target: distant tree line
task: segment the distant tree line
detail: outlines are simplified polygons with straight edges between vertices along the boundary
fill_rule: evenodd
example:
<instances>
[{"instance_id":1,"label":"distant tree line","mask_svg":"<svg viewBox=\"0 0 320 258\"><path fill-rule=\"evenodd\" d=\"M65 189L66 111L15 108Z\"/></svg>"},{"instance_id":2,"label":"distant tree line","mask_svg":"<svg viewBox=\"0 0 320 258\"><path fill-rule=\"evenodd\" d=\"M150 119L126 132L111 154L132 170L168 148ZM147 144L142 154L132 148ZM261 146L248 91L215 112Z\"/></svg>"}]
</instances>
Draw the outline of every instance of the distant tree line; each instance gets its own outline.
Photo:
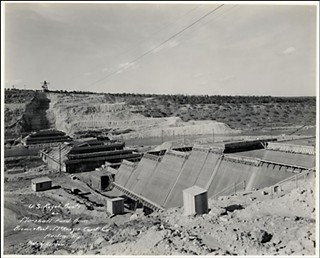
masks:
<instances>
[{"instance_id":1,"label":"distant tree line","mask_svg":"<svg viewBox=\"0 0 320 258\"><path fill-rule=\"evenodd\" d=\"M71 94L93 94L100 95L102 94L114 99L115 98L120 98L128 102L132 105L137 105L144 104L144 100L147 98L152 98L156 99L162 103L187 104L195 105L200 104L223 104L227 103L234 104L239 104L253 103L257 104L274 103L274 102L281 103L295 103L308 102L311 104L316 104L316 97L284 97L262 96L242 96L220 95L196 95L174 94L150 94L128 93L103 93L86 91L82 91L52 90L47 91L54 93ZM11 89L6 89L6 91L11 92L22 92L29 91L31 90Z\"/></svg>"}]
</instances>

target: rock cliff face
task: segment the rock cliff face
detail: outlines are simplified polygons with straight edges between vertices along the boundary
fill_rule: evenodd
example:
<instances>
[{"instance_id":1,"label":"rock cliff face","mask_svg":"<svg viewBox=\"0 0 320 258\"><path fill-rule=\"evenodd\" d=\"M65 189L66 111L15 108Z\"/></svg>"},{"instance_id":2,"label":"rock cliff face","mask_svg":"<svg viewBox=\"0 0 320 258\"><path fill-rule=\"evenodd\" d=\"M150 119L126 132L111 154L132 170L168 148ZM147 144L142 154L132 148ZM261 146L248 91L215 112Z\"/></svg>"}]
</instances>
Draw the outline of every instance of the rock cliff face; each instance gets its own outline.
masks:
<instances>
[{"instance_id":1,"label":"rock cliff face","mask_svg":"<svg viewBox=\"0 0 320 258\"><path fill-rule=\"evenodd\" d=\"M49 129L51 125L47 117L47 111L49 107L49 102L51 101L47 98L45 93L41 92L37 92L34 97L30 103L26 105L26 109L24 114L22 118L22 125L25 131L27 132L40 130L45 129Z\"/></svg>"},{"instance_id":2,"label":"rock cliff face","mask_svg":"<svg viewBox=\"0 0 320 258\"><path fill-rule=\"evenodd\" d=\"M109 94L65 92L45 92L13 89L5 91L5 112L6 138L13 138L23 132L40 128L53 128L64 131L72 136L77 136L79 131L86 135L88 131L105 132L111 132L115 135L121 135L126 140L134 138L183 136L187 135L224 134L228 135L240 132L230 128L241 129L243 133L251 135L263 133L267 135L274 134L292 133L303 134L315 133L315 126L308 129L306 125L314 125L316 116L316 103L315 98L271 98L269 103L259 97L241 97L211 96L210 101L206 98L197 96L155 95L150 98L140 94ZM49 107L46 98L50 100Z\"/></svg>"},{"instance_id":3,"label":"rock cliff face","mask_svg":"<svg viewBox=\"0 0 320 258\"><path fill-rule=\"evenodd\" d=\"M212 121L195 121L183 122L180 118L176 117L150 118L144 117L143 115L132 112L130 105L122 102L114 102L114 100L107 99L104 95L94 95L86 94L82 95L74 94L59 94L51 93L47 95L50 100L49 117L51 120L55 120L55 125L56 129L64 131L73 136L79 131L101 130L105 129L116 134L125 133L123 136L124 139L149 137L153 137L204 134L212 134L213 131L218 134L228 134L238 132L238 130L233 130L225 124Z\"/></svg>"},{"instance_id":4,"label":"rock cliff face","mask_svg":"<svg viewBox=\"0 0 320 258\"><path fill-rule=\"evenodd\" d=\"M239 130L234 130L224 123L209 120L199 121L191 120L187 122L183 122L180 117L164 117L158 118L146 117L141 114L135 113L133 107L127 104L121 99L111 99L103 94L91 94L53 93L47 92L31 91L28 96L24 91L18 95L11 92L6 105L6 134L9 138L18 136L24 133L44 129L55 129L63 131L72 136L76 136L80 132L88 132L92 131L103 132L109 132L115 135L121 135L122 139L153 137L170 137L190 135L219 134L231 134L239 132ZM20 95L24 97L23 100Z\"/></svg>"},{"instance_id":5,"label":"rock cliff face","mask_svg":"<svg viewBox=\"0 0 320 258\"><path fill-rule=\"evenodd\" d=\"M6 108L5 113L6 121L6 133L10 135L17 136L21 134L39 130L47 129L54 125L49 121L47 116L47 112L49 105L50 100L47 98L45 93L41 92L31 92L33 93L22 100L23 102L18 104L16 103L6 103ZM16 98L16 102L20 102L18 95L14 98Z\"/></svg>"}]
</instances>

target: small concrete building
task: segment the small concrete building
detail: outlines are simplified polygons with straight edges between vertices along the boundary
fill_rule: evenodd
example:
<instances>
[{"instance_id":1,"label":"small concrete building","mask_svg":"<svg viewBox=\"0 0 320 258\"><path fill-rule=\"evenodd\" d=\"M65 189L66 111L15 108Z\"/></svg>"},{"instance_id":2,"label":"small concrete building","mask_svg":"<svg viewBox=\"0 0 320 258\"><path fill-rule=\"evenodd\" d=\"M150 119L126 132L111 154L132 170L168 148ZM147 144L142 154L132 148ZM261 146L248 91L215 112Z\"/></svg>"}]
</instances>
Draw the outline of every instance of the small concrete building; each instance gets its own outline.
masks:
<instances>
[{"instance_id":1,"label":"small concrete building","mask_svg":"<svg viewBox=\"0 0 320 258\"><path fill-rule=\"evenodd\" d=\"M46 177L41 177L43 178L37 178L32 180L31 182L31 186L34 191L39 192L37 191L42 191L46 190L51 189L52 185L52 180L50 178Z\"/></svg>"},{"instance_id":2,"label":"small concrete building","mask_svg":"<svg viewBox=\"0 0 320 258\"><path fill-rule=\"evenodd\" d=\"M183 194L184 214L186 215L203 214L208 213L208 201L207 190L204 189L197 186L193 186L189 188L184 190L183 189Z\"/></svg>"},{"instance_id":3,"label":"small concrete building","mask_svg":"<svg viewBox=\"0 0 320 258\"><path fill-rule=\"evenodd\" d=\"M120 197L116 198L110 199L107 200L107 210L110 214L115 215L124 213L124 199Z\"/></svg>"},{"instance_id":4,"label":"small concrete building","mask_svg":"<svg viewBox=\"0 0 320 258\"><path fill-rule=\"evenodd\" d=\"M106 171L93 171L95 172L91 172L91 187L101 192L106 190L112 182L113 180L114 182L114 175Z\"/></svg>"},{"instance_id":5,"label":"small concrete building","mask_svg":"<svg viewBox=\"0 0 320 258\"><path fill-rule=\"evenodd\" d=\"M106 171L99 171L85 172L77 173L76 176L77 177L82 181L95 190L99 191L100 192L107 191L111 184L114 180L114 174L111 173L105 170Z\"/></svg>"}]
</instances>

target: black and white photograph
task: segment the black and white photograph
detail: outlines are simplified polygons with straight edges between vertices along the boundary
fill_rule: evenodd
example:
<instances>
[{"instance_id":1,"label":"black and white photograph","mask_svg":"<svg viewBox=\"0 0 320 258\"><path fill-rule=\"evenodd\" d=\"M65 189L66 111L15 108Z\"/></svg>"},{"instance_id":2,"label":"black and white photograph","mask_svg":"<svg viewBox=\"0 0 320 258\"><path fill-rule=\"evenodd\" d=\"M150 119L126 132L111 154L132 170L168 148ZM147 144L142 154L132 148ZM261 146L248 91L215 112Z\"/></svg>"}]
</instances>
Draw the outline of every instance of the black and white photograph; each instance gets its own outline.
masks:
<instances>
[{"instance_id":1,"label":"black and white photograph","mask_svg":"<svg viewBox=\"0 0 320 258\"><path fill-rule=\"evenodd\" d=\"M313 1L206 1L1 1L1 257L37 257L210 256L319 257L319 71L319 1Z\"/></svg>"}]
</instances>

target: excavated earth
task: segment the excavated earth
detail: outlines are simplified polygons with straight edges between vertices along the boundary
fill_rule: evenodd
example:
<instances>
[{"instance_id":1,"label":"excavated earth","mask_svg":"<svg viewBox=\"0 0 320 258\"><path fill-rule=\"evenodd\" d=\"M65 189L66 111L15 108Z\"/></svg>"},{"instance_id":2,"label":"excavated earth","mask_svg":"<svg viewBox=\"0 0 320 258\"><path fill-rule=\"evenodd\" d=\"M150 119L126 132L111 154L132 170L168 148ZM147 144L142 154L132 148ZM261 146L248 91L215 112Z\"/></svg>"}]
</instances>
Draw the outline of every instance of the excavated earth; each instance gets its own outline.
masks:
<instances>
[{"instance_id":1,"label":"excavated earth","mask_svg":"<svg viewBox=\"0 0 320 258\"><path fill-rule=\"evenodd\" d=\"M76 138L87 137L94 137L111 133L114 138L118 138L124 140L144 138L151 142L155 138L162 138L166 141L187 136L195 140L194 136L205 136L212 141L213 135L218 139L222 139L233 137L237 135L278 135L283 133L290 134L297 130L301 133L301 128L314 131L314 126L309 129L305 126L289 124L284 121L285 126L270 129L266 128L254 128L250 126L246 129L232 129L225 123L212 120L189 120L185 123L180 117L168 115L161 117L147 117L136 111L138 107L143 109L143 105L138 106L130 105L130 98L115 96L107 94L94 94L61 93L33 91L11 90L6 92L5 97L5 117L6 139L16 138L24 134L37 130L51 128L64 131L66 134ZM255 117L250 113L242 115L249 118ZM312 110L307 101L305 104L308 111ZM198 108L199 115L203 110ZM158 140L156 145L160 144Z\"/></svg>"},{"instance_id":2,"label":"excavated earth","mask_svg":"<svg viewBox=\"0 0 320 258\"><path fill-rule=\"evenodd\" d=\"M183 215L183 207L152 213L148 215L143 213L142 209L133 212L126 209L124 214L113 216L107 213L105 206L105 198L93 191L80 181L74 180L69 176L47 170L43 165L19 174L5 174L4 203L5 212L4 223L4 253L9 254L78 255L186 255L315 255L317 247L316 236L316 208L315 197L318 193L315 188L315 177L310 177L304 181L300 180L297 188L294 181L283 183L281 192L271 194L270 187L256 191L244 192L229 196L225 196L209 200L209 214L190 216ZM43 192L34 193L30 188L31 179L46 175L53 179L54 189ZM76 195L71 192L72 188L79 188L84 195ZM50 231L47 227L51 228L55 226L60 227L55 231Z\"/></svg>"},{"instance_id":3,"label":"excavated earth","mask_svg":"<svg viewBox=\"0 0 320 258\"><path fill-rule=\"evenodd\" d=\"M94 95L86 94L82 95L76 94L62 94L48 93L47 95L50 100L50 105L48 113L49 120L55 120L55 127L60 130L67 132L67 134L74 136L80 131L87 131L102 130L116 134L122 133L121 137L124 139L134 138L153 137L186 135L203 134L212 134L213 129L218 134L230 134L239 133L239 130L234 130L225 124L213 121L195 121L183 122L179 117L153 118L148 118L140 114L131 112L129 105L125 103L115 102L103 95Z\"/></svg>"}]
</instances>

